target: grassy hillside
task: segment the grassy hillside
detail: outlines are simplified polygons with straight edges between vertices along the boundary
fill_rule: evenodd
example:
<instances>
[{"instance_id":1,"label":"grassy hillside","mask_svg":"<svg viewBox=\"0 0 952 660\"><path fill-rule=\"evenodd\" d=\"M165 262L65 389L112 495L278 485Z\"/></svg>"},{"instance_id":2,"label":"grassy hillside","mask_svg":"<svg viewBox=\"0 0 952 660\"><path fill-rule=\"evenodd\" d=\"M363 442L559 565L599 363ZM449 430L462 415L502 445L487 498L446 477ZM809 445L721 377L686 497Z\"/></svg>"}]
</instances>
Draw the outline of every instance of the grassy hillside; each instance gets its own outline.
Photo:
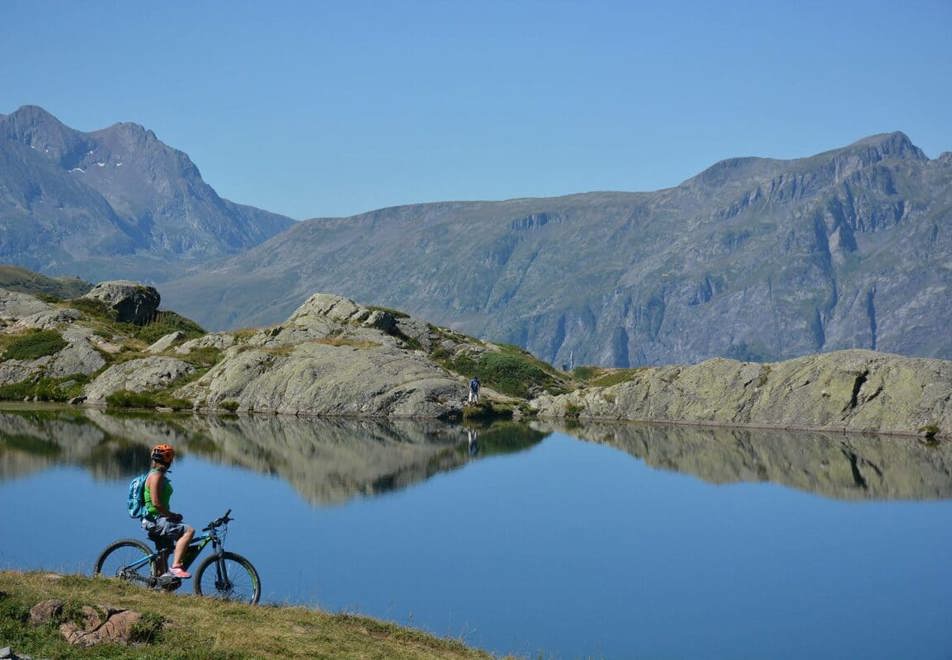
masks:
<instances>
[{"instance_id":1,"label":"grassy hillside","mask_svg":"<svg viewBox=\"0 0 952 660\"><path fill-rule=\"evenodd\" d=\"M84 294L92 288L91 284L77 278L51 278L14 265L0 264L0 288L31 294L41 297L61 299L75 298Z\"/></svg>"},{"instance_id":2,"label":"grassy hillside","mask_svg":"<svg viewBox=\"0 0 952 660\"><path fill-rule=\"evenodd\" d=\"M40 657L71 658L226 658L249 657L370 658L487 658L492 656L453 640L441 639L425 633L368 618L344 614L331 614L299 607L275 607L225 603L195 596L168 595L102 579L77 576L50 577L41 573L0 572L0 646L11 646L16 653ZM159 629L142 630L142 638L154 637L153 641L128 647L112 645L81 649L69 646L54 626L33 627L27 622L29 609L38 602L50 598L64 600L66 612L75 611L81 606L102 604L140 611L151 624L164 623Z\"/></svg>"}]
</instances>

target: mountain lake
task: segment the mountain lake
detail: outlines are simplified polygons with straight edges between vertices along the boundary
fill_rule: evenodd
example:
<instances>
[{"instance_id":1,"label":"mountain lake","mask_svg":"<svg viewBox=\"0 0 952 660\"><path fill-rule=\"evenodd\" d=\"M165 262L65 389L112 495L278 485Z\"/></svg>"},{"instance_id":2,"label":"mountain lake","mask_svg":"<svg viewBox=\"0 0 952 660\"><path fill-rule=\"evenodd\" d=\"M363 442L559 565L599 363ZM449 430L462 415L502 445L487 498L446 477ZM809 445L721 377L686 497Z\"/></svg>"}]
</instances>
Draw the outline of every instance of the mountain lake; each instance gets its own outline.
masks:
<instances>
[{"instance_id":1,"label":"mountain lake","mask_svg":"<svg viewBox=\"0 0 952 660\"><path fill-rule=\"evenodd\" d=\"M170 475L175 489L171 507L199 528L231 507L234 519L224 546L251 559L262 577L264 602L297 604L358 613L405 624L500 654L565 658L947 658L952 642L952 446L905 438L639 425L546 426L509 423L469 428L438 423L315 420L272 416L113 415L94 410L10 408L0 412L0 568L89 573L99 552L115 538L145 538L125 509L129 479L147 468L151 445L168 441L180 452Z\"/></svg>"}]
</instances>

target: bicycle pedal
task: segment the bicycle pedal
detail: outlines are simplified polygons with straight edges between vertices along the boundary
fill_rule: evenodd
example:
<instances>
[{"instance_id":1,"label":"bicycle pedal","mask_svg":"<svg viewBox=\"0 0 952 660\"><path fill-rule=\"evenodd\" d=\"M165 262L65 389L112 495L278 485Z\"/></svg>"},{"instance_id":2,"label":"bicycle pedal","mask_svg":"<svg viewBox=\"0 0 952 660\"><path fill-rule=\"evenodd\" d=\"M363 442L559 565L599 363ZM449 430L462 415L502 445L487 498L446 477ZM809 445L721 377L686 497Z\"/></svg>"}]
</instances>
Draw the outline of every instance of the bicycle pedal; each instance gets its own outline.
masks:
<instances>
[{"instance_id":1,"label":"bicycle pedal","mask_svg":"<svg viewBox=\"0 0 952 660\"><path fill-rule=\"evenodd\" d=\"M165 589L175 589L181 586L181 579L171 574L164 574L159 576L157 580L159 587Z\"/></svg>"}]
</instances>

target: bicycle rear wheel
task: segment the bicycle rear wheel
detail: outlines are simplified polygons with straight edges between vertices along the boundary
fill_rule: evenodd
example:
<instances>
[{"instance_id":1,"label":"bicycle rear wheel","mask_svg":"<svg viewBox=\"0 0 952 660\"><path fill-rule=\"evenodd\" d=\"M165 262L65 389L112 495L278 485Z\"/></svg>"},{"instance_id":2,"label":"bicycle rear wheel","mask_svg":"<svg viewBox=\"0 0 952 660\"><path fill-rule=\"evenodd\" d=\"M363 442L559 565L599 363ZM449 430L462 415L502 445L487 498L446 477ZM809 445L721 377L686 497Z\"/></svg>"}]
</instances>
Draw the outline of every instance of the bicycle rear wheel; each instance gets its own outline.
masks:
<instances>
[{"instance_id":1,"label":"bicycle rear wheel","mask_svg":"<svg viewBox=\"0 0 952 660\"><path fill-rule=\"evenodd\" d=\"M194 586L196 594L214 598L255 604L259 601L261 588L258 573L249 560L237 554L225 551L220 559L216 554L206 558L198 568L194 577Z\"/></svg>"},{"instance_id":2,"label":"bicycle rear wheel","mask_svg":"<svg viewBox=\"0 0 952 660\"><path fill-rule=\"evenodd\" d=\"M153 551L143 542L131 539L123 539L113 543L102 552L96 562L94 569L94 574L109 577L115 577L142 586L149 587L154 586L156 575L156 565L154 559L134 567L131 566L152 555Z\"/></svg>"}]
</instances>

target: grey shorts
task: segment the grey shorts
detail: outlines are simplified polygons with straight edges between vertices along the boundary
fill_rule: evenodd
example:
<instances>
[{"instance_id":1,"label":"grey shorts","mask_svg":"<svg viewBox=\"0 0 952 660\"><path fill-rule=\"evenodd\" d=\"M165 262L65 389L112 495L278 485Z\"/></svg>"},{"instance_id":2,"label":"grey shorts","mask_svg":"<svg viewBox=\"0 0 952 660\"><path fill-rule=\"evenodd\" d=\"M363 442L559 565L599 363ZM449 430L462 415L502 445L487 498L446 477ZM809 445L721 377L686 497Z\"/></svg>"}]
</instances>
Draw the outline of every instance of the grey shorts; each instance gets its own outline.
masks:
<instances>
[{"instance_id":1,"label":"grey shorts","mask_svg":"<svg viewBox=\"0 0 952 660\"><path fill-rule=\"evenodd\" d=\"M174 544L182 537L185 532L186 526L182 522L177 523L173 522L166 517L160 516L153 521L147 518L142 518L142 528L149 534L150 538L154 537L154 541L160 539L164 542Z\"/></svg>"}]
</instances>

